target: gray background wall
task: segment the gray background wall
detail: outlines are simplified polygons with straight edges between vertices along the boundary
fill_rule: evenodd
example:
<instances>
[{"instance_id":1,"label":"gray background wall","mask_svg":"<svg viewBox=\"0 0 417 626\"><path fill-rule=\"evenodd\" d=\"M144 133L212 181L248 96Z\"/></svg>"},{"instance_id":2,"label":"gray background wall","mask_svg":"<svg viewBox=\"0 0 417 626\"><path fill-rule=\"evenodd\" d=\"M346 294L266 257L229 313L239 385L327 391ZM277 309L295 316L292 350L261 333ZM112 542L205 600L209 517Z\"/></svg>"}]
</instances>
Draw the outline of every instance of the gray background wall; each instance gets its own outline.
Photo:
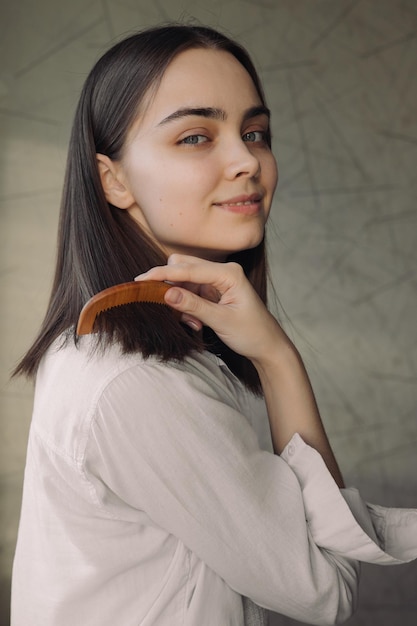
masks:
<instances>
[{"instance_id":1,"label":"gray background wall","mask_svg":"<svg viewBox=\"0 0 417 626\"><path fill-rule=\"evenodd\" d=\"M417 345L416 321L417 213L416 209L417 89L417 2L413 0L176 0L24 0L2 1L0 21L0 114L1 136L0 171L1 337L0 377L1 603L0 623L7 624L10 567L16 537L27 432L31 413L32 387L22 380L9 382L9 371L30 342L43 316L53 267L57 213L70 124L79 89L90 66L112 40L135 29L170 19L197 20L229 31L249 48L260 68L273 114L274 146L280 169L280 181L269 236L273 282L289 319L285 324L306 360L329 434L348 483L358 486L367 498L387 505L417 506ZM351 625L408 626L417 622L417 565L413 564L397 568L365 567L359 609ZM272 625L295 624L292 620L274 616Z\"/></svg>"}]
</instances>

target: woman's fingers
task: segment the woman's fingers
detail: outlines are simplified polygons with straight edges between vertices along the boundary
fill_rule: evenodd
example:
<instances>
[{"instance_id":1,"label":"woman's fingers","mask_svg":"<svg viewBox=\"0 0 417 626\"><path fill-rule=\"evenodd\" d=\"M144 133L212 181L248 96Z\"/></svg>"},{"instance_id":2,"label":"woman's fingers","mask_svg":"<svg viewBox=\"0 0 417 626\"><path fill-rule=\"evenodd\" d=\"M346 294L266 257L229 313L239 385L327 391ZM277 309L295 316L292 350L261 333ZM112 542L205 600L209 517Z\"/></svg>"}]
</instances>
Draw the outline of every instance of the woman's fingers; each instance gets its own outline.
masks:
<instances>
[{"instance_id":1,"label":"woman's fingers","mask_svg":"<svg viewBox=\"0 0 417 626\"><path fill-rule=\"evenodd\" d=\"M216 315L222 314L219 309L214 308L209 304L238 304L242 297L244 290L253 291L245 276L241 267L234 263L217 263L180 255L171 255L167 265L153 268L149 271L137 277L136 280L161 280L172 284L173 288L166 293L165 301L176 309L193 317L197 318L205 324L212 326L216 319Z\"/></svg>"},{"instance_id":2,"label":"woman's fingers","mask_svg":"<svg viewBox=\"0 0 417 626\"><path fill-rule=\"evenodd\" d=\"M199 300L193 299L188 297L188 293L194 293L209 301L217 303L221 297L217 289L209 284L202 284L200 281L204 278L207 280L213 278L213 273L201 272L201 266L209 262L207 262L195 257L174 254L169 257L167 266L159 266L135 278L135 280L161 280L171 283L176 287L182 289L173 289L166 293L166 302L175 309L183 313L181 321L189 325L192 329L197 331L201 330L203 323L209 325L204 319L204 311L200 312ZM203 315L202 319L198 319L186 311L194 311L198 314ZM190 268L193 264L197 268Z\"/></svg>"},{"instance_id":3,"label":"woman's fingers","mask_svg":"<svg viewBox=\"0 0 417 626\"><path fill-rule=\"evenodd\" d=\"M167 265L155 267L145 273L139 276L134 280L142 280L146 279L155 280L161 280L178 283L190 283L200 285L204 284L214 286L217 290L229 288L237 280L244 278L243 269L236 263L218 263L204 260L189 256L174 254L169 257Z\"/></svg>"},{"instance_id":4,"label":"woman's fingers","mask_svg":"<svg viewBox=\"0 0 417 626\"><path fill-rule=\"evenodd\" d=\"M187 323L191 321L200 322L211 327L217 319L217 323L220 313L217 304L201 296L197 293L184 288L174 286L165 293L165 302L185 315L183 320Z\"/></svg>"}]
</instances>

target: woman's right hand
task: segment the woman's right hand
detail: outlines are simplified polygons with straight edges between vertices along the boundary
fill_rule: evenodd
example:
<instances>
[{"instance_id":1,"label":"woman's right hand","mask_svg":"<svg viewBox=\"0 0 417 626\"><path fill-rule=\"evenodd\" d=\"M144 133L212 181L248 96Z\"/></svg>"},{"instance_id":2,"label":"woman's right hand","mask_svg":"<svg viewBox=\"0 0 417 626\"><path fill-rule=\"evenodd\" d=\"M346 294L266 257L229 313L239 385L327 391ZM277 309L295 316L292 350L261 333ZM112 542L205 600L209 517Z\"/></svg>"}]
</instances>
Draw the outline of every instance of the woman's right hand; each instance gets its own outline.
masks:
<instances>
[{"instance_id":1,"label":"woman's right hand","mask_svg":"<svg viewBox=\"0 0 417 626\"><path fill-rule=\"evenodd\" d=\"M184 255L174 254L169 257L167 266L158 266L137 277L136 280L156 280L173 282L173 287L166 292L165 301L173 308L182 313L182 321L198 331L204 324L212 328L223 342L236 352L256 362L262 362L276 356L277 347L291 343L276 320L269 312L247 279L240 265L233 263L218 263Z\"/></svg>"}]
</instances>

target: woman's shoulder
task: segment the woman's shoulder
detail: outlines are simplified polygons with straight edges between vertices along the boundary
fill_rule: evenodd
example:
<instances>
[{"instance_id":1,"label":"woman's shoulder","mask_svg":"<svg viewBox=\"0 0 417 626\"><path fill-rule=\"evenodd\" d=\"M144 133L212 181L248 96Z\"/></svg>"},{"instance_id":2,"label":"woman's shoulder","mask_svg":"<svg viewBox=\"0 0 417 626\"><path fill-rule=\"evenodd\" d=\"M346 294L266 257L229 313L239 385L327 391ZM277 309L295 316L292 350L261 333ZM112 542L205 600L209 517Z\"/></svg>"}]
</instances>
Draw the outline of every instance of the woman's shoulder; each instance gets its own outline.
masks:
<instances>
[{"instance_id":1,"label":"woman's shoulder","mask_svg":"<svg viewBox=\"0 0 417 626\"><path fill-rule=\"evenodd\" d=\"M58 341L53 344L43 359L37 375L32 426L32 430L47 445L63 456L81 460L89 436L98 423L112 423L114 428L124 420L130 421L132 411L137 415L152 412L154 416L161 413L168 414L174 410L173 404L192 410L205 403L211 402L242 411L243 387L217 356L205 352L192 354L182 361L164 362L154 356L144 358L140 353L124 354L117 344L101 348L92 336L85 336L76 345L72 339Z\"/></svg>"},{"instance_id":2,"label":"woman's shoulder","mask_svg":"<svg viewBox=\"0 0 417 626\"><path fill-rule=\"evenodd\" d=\"M141 368L146 369L150 364L139 354L124 355L116 344L102 348L93 336L84 336L76 344L72 338L61 337L52 344L41 361L36 378L33 414L32 419L32 431L57 451L76 458L78 446L88 435L97 405L105 390L111 383L119 378L134 365L139 373ZM140 375L137 375L137 384L140 384Z\"/></svg>"},{"instance_id":3,"label":"woman's shoulder","mask_svg":"<svg viewBox=\"0 0 417 626\"><path fill-rule=\"evenodd\" d=\"M150 371L154 372L158 371L160 376L169 378L176 377L200 378L209 383L220 384L226 381L233 387L241 389L242 385L229 369L221 358L205 350L201 352L193 351L185 358L181 360L174 359L164 360L155 355L145 357L138 351L127 353L116 342L108 344L97 340L94 335L84 335L75 343L72 338L61 337L50 347L43 359L37 375L37 387L50 384L55 387L59 382L67 387L72 384L79 388L88 387L90 397L93 388L103 388L112 383L115 379L122 378L128 371L132 371L139 382L141 378L147 379Z\"/></svg>"},{"instance_id":4,"label":"woman's shoulder","mask_svg":"<svg viewBox=\"0 0 417 626\"><path fill-rule=\"evenodd\" d=\"M48 350L42 360L38 372L36 382L36 389L53 387L58 390L63 387L67 388L71 387L73 391L85 389L90 397L94 389L100 388L133 364L145 364L146 362L139 353L123 354L117 343L108 344L98 341L94 335L87 335L80 337L75 343L72 337L59 337Z\"/></svg>"},{"instance_id":5,"label":"woman's shoulder","mask_svg":"<svg viewBox=\"0 0 417 626\"><path fill-rule=\"evenodd\" d=\"M191 398L202 394L214 397L226 403L239 403L243 396L243 388L241 384L219 358L206 351L200 353L194 352L181 361L172 360L164 361L155 356L143 357L141 353L124 353L117 344L101 346L93 336L84 336L76 345L72 339L56 341L51 347L43 359L38 372L36 383L34 416L44 420L46 415L61 415L64 420L78 416L78 420L87 420L94 412L99 402L118 402L121 396L128 400L135 401L144 394L148 397L152 396L156 403L168 402L171 393L182 393Z\"/></svg>"}]
</instances>

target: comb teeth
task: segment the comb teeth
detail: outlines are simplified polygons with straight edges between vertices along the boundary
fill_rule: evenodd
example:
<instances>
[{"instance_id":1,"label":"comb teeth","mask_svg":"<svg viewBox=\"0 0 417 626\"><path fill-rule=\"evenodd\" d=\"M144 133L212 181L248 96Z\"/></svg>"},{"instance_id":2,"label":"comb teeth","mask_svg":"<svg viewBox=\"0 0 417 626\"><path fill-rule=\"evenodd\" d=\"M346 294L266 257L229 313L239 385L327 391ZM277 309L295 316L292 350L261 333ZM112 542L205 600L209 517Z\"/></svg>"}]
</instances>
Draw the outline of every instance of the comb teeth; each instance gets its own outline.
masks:
<instances>
[{"instance_id":1,"label":"comb teeth","mask_svg":"<svg viewBox=\"0 0 417 626\"><path fill-rule=\"evenodd\" d=\"M159 304L165 304L164 295L171 285L163 282L155 281L141 281L137 282L129 282L113 286L102 291L95 295L86 303L81 311L78 321L77 328L77 335L83 335L93 332L95 321L98 315L104 311L119 306L136 302L147 302Z\"/></svg>"}]
</instances>

